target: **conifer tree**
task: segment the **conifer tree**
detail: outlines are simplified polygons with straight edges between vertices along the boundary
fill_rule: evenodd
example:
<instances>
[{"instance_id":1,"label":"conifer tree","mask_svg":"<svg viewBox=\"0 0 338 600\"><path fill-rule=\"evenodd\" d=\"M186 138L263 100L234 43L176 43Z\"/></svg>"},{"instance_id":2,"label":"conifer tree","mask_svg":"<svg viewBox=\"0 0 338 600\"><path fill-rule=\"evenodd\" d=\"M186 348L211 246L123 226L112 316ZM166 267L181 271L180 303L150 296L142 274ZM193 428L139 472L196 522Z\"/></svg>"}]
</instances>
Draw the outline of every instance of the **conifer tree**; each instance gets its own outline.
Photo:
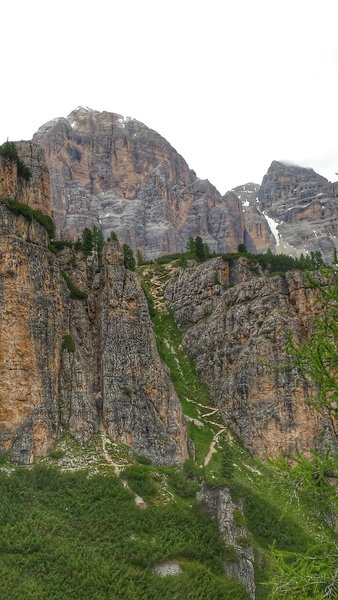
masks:
<instances>
[{"instance_id":1,"label":"conifer tree","mask_svg":"<svg viewBox=\"0 0 338 600\"><path fill-rule=\"evenodd\" d=\"M123 252L124 256L124 265L126 269L133 271L135 271L136 265L134 254L132 250L129 245L125 243L122 247Z\"/></svg>"}]
</instances>

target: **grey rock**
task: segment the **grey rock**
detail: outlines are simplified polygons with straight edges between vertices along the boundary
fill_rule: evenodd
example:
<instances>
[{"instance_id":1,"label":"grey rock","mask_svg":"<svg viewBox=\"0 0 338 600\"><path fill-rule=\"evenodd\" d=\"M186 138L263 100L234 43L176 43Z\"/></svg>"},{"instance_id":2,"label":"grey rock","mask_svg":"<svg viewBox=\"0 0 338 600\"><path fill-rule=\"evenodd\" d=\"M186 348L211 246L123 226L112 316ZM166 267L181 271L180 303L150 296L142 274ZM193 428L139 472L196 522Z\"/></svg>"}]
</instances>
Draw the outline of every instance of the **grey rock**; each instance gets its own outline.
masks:
<instances>
[{"instance_id":1,"label":"grey rock","mask_svg":"<svg viewBox=\"0 0 338 600\"><path fill-rule=\"evenodd\" d=\"M311 411L306 401L313 390L309 390L289 361L285 348L287 336L291 330L299 341L305 339L316 309L317 293L309 284L304 274L297 272L290 272L283 276L266 277L255 274L249 267L245 258L226 261L216 258L196 266L180 269L168 283L165 292L176 320L183 330L183 344L196 365L197 371L208 386L215 403L220 409L224 421L235 430L247 448L261 456L294 453L306 450L318 445L317 435L325 429L325 424L315 411Z\"/></svg>"},{"instance_id":2,"label":"grey rock","mask_svg":"<svg viewBox=\"0 0 338 600\"><path fill-rule=\"evenodd\" d=\"M238 580L244 585L253 600L255 597L254 560L254 554L251 546L243 543L248 533L244 526L236 524L235 511L242 511L242 506L241 502L233 503L229 489L224 487L220 488L209 488L206 486L197 495L197 500L203 504L211 515L217 519L220 533L226 543L233 546L237 559L232 561L225 561L224 568L227 573Z\"/></svg>"}]
</instances>

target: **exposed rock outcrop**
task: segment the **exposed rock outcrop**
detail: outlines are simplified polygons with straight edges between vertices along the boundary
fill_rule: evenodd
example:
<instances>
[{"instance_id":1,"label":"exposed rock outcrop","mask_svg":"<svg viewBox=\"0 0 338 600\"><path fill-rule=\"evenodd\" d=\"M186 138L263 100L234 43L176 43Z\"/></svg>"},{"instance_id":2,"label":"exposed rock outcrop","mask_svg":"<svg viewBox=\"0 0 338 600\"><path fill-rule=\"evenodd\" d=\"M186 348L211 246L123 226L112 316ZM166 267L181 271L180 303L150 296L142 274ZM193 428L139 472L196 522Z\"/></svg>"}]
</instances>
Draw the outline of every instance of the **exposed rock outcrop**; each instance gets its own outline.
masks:
<instances>
[{"instance_id":1,"label":"exposed rock outcrop","mask_svg":"<svg viewBox=\"0 0 338 600\"><path fill-rule=\"evenodd\" d=\"M44 454L63 429L68 429L80 443L85 443L94 432L102 430L114 439L130 444L137 452L159 463L168 464L184 461L187 457L186 429L179 401L165 369L160 361L144 295L135 275L123 268L123 256L116 244L106 244L100 269L94 256L87 258L66 248L58 257L48 250L48 235L36 222L12 214L0 203L0 447L10 451L17 462L30 463L34 455ZM81 300L71 299L60 269L66 270L73 283L88 293L88 298ZM75 347L73 353L65 348L65 336L70 336Z\"/></svg>"},{"instance_id":2,"label":"exposed rock outcrop","mask_svg":"<svg viewBox=\"0 0 338 600\"><path fill-rule=\"evenodd\" d=\"M20 178L16 162L7 158L0 156L0 197L4 197L15 198L21 202L27 204L33 209L39 210L50 217L52 214L50 191L50 182L49 173L45 159L44 152L40 146L29 141L22 141L15 144L17 151L19 157L30 170L31 176L28 180Z\"/></svg>"},{"instance_id":3,"label":"exposed rock outcrop","mask_svg":"<svg viewBox=\"0 0 338 600\"><path fill-rule=\"evenodd\" d=\"M226 544L232 545L237 559L224 562L224 568L227 573L241 582L248 591L250 598L255 599L254 558L254 554L251 546L247 544L243 544L247 535L247 531L245 527L236 523L236 511L241 513L242 507L239 501L236 505L231 498L230 491L226 488L212 488L204 487L197 495L197 500L202 503L213 517L217 519L220 533Z\"/></svg>"},{"instance_id":4,"label":"exposed rock outcrop","mask_svg":"<svg viewBox=\"0 0 338 600\"><path fill-rule=\"evenodd\" d=\"M140 249L145 258L182 251L189 236L201 235L213 251L236 251L239 243L243 243L244 224L240 202L232 192L223 197L209 181L198 179L181 156L157 133L138 121L111 113L94 111L80 107L74 111L66 118L58 118L42 126L34 137L34 141L45 149L51 178L52 203L58 233L67 238L76 238L87 225L98 224L108 236L113 229L122 242L128 243L134 250Z\"/></svg>"},{"instance_id":5,"label":"exposed rock outcrop","mask_svg":"<svg viewBox=\"0 0 338 600\"><path fill-rule=\"evenodd\" d=\"M248 183L244 185L238 186L231 191L241 200L244 223L244 243L248 251L254 253L259 253L275 247L275 240L267 221L266 218L259 209L258 198L260 186L254 183Z\"/></svg>"},{"instance_id":6,"label":"exposed rock outcrop","mask_svg":"<svg viewBox=\"0 0 338 600\"><path fill-rule=\"evenodd\" d=\"M277 228L276 251L299 255L302 252L321 251L324 257L331 263L334 249L338 247L338 207L336 196L338 192L336 186L310 168L305 168L275 161L273 161L267 173L264 177L258 195L258 207L266 216L274 221Z\"/></svg>"},{"instance_id":7,"label":"exposed rock outcrop","mask_svg":"<svg viewBox=\"0 0 338 600\"><path fill-rule=\"evenodd\" d=\"M206 382L225 421L231 425L241 438L247 448L262 456L303 451L317 445L316 436L327 423L320 423L318 414L310 410L306 402L310 391L299 381L297 373L288 362L285 349L285 344L289 331L293 331L299 340L306 338L315 309L316 291L311 287L301 272L290 272L283 276L260 276L250 270L246 258L224 262L220 257L205 263L178 270L166 287L165 295L171 306L177 321L184 329L183 344L195 362L198 372Z\"/></svg>"}]
</instances>

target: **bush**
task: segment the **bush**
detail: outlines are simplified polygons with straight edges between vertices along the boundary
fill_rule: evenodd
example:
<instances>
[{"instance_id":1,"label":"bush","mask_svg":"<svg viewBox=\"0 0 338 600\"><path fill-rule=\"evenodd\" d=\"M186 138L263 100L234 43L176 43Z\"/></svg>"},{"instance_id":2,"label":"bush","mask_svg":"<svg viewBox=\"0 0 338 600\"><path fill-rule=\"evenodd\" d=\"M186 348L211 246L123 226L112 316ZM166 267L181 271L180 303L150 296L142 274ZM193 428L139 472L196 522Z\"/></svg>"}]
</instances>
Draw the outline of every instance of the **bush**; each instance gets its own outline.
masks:
<instances>
[{"instance_id":1,"label":"bush","mask_svg":"<svg viewBox=\"0 0 338 600\"><path fill-rule=\"evenodd\" d=\"M141 280L141 286L146 298L149 314L151 318L154 318L156 314L156 311L153 298L152 297L151 293L147 284L144 280Z\"/></svg>"},{"instance_id":2,"label":"bush","mask_svg":"<svg viewBox=\"0 0 338 600\"><path fill-rule=\"evenodd\" d=\"M49 457L56 460L60 459L64 457L65 453L61 448L58 449L56 448L52 449L51 449L48 454Z\"/></svg>"},{"instance_id":3,"label":"bush","mask_svg":"<svg viewBox=\"0 0 338 600\"><path fill-rule=\"evenodd\" d=\"M62 349L66 350L71 353L74 353L76 349L74 338L70 335L68 334L63 337Z\"/></svg>"},{"instance_id":4,"label":"bush","mask_svg":"<svg viewBox=\"0 0 338 600\"><path fill-rule=\"evenodd\" d=\"M87 292L84 291L78 288L69 276L65 271L61 270L61 275L65 281L70 292L70 298L75 299L87 299L88 295Z\"/></svg>"},{"instance_id":5,"label":"bush","mask_svg":"<svg viewBox=\"0 0 338 600\"><path fill-rule=\"evenodd\" d=\"M34 220L36 221L45 228L50 238L52 238L55 234L55 225L52 218L42 213L41 211L33 209L29 206L14 199L7 198L3 198L2 200L10 212L17 215L21 215L25 217L28 221Z\"/></svg>"},{"instance_id":6,"label":"bush","mask_svg":"<svg viewBox=\"0 0 338 600\"><path fill-rule=\"evenodd\" d=\"M297 552L306 552L309 546L309 539L306 533L295 519L286 512L282 513L279 509L270 502L264 499L248 489L242 489L242 494L244 491L244 504L243 511L250 531L263 547L268 547L274 545L277 549Z\"/></svg>"},{"instance_id":7,"label":"bush","mask_svg":"<svg viewBox=\"0 0 338 600\"><path fill-rule=\"evenodd\" d=\"M200 487L197 482L189 478L179 471L175 471L170 474L169 481L174 493L183 498L195 497L196 493L199 491Z\"/></svg>"},{"instance_id":8,"label":"bush","mask_svg":"<svg viewBox=\"0 0 338 600\"><path fill-rule=\"evenodd\" d=\"M133 251L132 250L128 244L123 244L122 248L124 257L124 267L129 270L134 271L135 271L136 266L136 262Z\"/></svg>"},{"instance_id":9,"label":"bush","mask_svg":"<svg viewBox=\"0 0 338 600\"><path fill-rule=\"evenodd\" d=\"M33 176L30 170L23 162L19 157L17 151L16 145L12 142L6 141L0 148L0 155L9 160L16 163L19 178L23 179L23 180L27 181Z\"/></svg>"},{"instance_id":10,"label":"bush","mask_svg":"<svg viewBox=\"0 0 338 600\"><path fill-rule=\"evenodd\" d=\"M133 491L144 499L148 500L152 498L156 493L157 488L154 482L151 477L151 473L146 470L145 466L141 465L133 465L125 469L123 473L123 479L126 479Z\"/></svg>"}]
</instances>

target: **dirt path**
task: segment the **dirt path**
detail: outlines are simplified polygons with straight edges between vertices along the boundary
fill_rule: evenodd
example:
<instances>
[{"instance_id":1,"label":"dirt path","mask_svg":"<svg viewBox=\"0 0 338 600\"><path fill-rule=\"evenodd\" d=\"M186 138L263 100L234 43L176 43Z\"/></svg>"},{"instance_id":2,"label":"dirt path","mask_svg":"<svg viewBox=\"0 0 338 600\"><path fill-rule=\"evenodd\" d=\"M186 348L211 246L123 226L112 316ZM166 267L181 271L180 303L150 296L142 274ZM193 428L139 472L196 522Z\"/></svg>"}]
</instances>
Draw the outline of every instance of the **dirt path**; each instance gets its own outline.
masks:
<instances>
[{"instance_id":1,"label":"dirt path","mask_svg":"<svg viewBox=\"0 0 338 600\"><path fill-rule=\"evenodd\" d=\"M211 459L213 454L217 451L216 449L216 445L218 441L219 436L225 431L228 429L224 427L223 427L215 434L209 448L209 450L204 460L204 466L207 466Z\"/></svg>"},{"instance_id":2,"label":"dirt path","mask_svg":"<svg viewBox=\"0 0 338 600\"><path fill-rule=\"evenodd\" d=\"M117 474L118 475L125 467L129 465L129 463L123 463L125 464L117 463L111 458L111 457L106 447L107 442L111 443L110 442L110 439L103 433L101 434L102 448L102 453L105 460L110 466L114 467L116 475Z\"/></svg>"}]
</instances>

